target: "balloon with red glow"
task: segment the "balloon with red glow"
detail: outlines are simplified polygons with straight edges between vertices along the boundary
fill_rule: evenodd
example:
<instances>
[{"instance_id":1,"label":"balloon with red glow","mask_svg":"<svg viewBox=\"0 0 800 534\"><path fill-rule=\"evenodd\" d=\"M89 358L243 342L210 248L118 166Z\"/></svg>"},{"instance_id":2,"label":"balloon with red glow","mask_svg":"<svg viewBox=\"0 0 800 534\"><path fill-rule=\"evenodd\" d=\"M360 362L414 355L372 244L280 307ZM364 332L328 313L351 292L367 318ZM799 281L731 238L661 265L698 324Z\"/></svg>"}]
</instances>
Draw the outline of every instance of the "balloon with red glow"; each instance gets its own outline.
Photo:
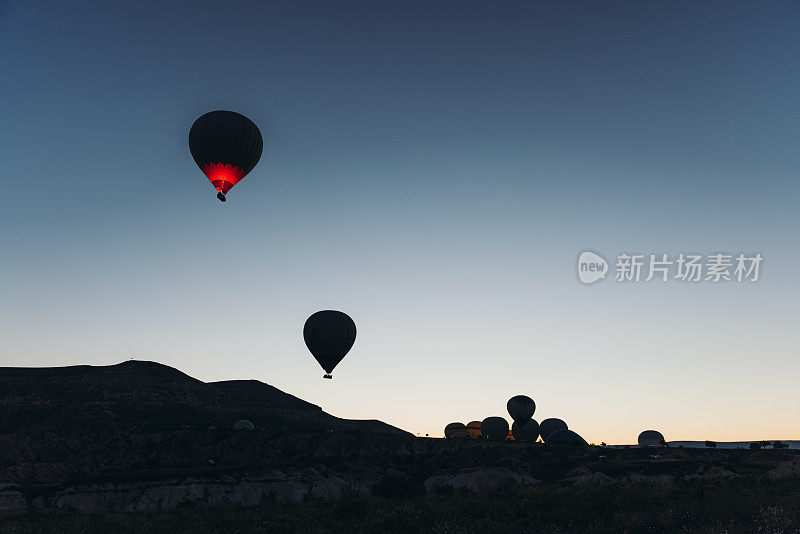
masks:
<instances>
[{"instance_id":1,"label":"balloon with red glow","mask_svg":"<svg viewBox=\"0 0 800 534\"><path fill-rule=\"evenodd\" d=\"M189 133L189 147L194 160L218 192L218 198L223 201L229 190L239 182L253 169L260 159L263 147L263 139L257 126L245 116L232 111L216 110L205 114L197 119L192 126Z\"/></svg>"}]
</instances>

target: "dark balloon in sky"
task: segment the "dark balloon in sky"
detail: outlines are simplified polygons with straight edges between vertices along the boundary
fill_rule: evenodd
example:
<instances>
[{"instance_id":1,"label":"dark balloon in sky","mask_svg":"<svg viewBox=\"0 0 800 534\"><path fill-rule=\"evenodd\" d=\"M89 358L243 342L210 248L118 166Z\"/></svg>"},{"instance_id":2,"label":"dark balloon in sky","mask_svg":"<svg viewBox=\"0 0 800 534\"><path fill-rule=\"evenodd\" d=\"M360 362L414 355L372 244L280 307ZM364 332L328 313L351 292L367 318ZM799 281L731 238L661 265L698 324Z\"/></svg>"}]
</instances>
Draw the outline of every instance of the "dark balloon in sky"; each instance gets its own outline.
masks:
<instances>
[{"instance_id":1,"label":"dark balloon in sky","mask_svg":"<svg viewBox=\"0 0 800 534\"><path fill-rule=\"evenodd\" d=\"M544 420L540 424L540 434L543 440L547 443L550 435L556 431L561 430L565 430L568 428L566 423L563 420L555 418L549 418Z\"/></svg>"},{"instance_id":2,"label":"dark balloon in sky","mask_svg":"<svg viewBox=\"0 0 800 534\"><path fill-rule=\"evenodd\" d=\"M245 116L232 111L217 110L207 113L196 120L189 131L189 146L194 160L218 192L218 198L224 202L226 193L255 167L261 157L263 146L262 136L257 126Z\"/></svg>"},{"instance_id":3,"label":"dark balloon in sky","mask_svg":"<svg viewBox=\"0 0 800 534\"><path fill-rule=\"evenodd\" d=\"M338 363L342 360L352 347L356 338L356 325L348 315L339 311L325 310L314 313L306 321L303 331L305 343L312 354L325 371L324 378L332 378L331 373Z\"/></svg>"},{"instance_id":4,"label":"dark balloon in sky","mask_svg":"<svg viewBox=\"0 0 800 534\"><path fill-rule=\"evenodd\" d=\"M517 395L508 400L507 405L507 410L514 421L522 423L529 420L534 415L536 404L530 397L523 395Z\"/></svg>"}]
</instances>

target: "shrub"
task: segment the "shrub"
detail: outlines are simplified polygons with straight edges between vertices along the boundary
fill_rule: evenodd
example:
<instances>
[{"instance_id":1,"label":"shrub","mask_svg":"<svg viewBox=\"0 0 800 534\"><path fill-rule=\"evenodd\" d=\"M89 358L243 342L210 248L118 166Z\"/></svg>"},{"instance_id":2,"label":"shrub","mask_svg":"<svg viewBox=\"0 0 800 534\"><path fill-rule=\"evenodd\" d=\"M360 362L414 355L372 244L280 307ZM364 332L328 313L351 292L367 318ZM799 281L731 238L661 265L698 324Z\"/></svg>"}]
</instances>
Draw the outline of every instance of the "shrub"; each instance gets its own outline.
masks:
<instances>
[{"instance_id":1,"label":"shrub","mask_svg":"<svg viewBox=\"0 0 800 534\"><path fill-rule=\"evenodd\" d=\"M372 491L374 495L392 499L408 499L416 497L422 494L423 485L411 479L395 475L385 475L381 481L374 485Z\"/></svg>"}]
</instances>

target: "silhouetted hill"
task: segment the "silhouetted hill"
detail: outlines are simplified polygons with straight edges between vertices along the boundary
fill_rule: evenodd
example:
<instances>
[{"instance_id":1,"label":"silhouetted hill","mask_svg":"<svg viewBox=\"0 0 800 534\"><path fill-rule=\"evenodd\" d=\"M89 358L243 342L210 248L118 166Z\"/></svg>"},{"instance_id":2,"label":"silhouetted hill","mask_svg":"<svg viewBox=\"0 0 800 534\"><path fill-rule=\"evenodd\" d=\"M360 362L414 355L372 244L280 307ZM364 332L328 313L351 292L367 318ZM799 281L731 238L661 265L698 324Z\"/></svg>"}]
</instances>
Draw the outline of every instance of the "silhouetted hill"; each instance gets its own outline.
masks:
<instances>
[{"instance_id":1,"label":"silhouetted hill","mask_svg":"<svg viewBox=\"0 0 800 534\"><path fill-rule=\"evenodd\" d=\"M150 428L160 427L173 428L199 425L229 427L239 418L249 419L259 428L273 431L344 430L364 429L373 432L405 433L398 429L377 421L354 421L339 419L324 412L318 407L256 380L241 380L204 383L168 366L148 361L129 361L110 366L77 366L50 368L0 368L0 434L28 427L45 427L50 424L98 422L114 422Z\"/></svg>"},{"instance_id":2,"label":"silhouetted hill","mask_svg":"<svg viewBox=\"0 0 800 534\"><path fill-rule=\"evenodd\" d=\"M94 512L138 510L173 510L184 506L332 500L357 494L401 498L458 491L495 491L505 488L530 488L551 483L573 486L647 482L672 485L691 484L720 477L795 476L800 472L800 452L784 450L766 450L565 448L511 441L492 442L481 439L422 439L379 421L357 421L335 418L314 405L253 379L204 383L170 367L151 362L130 361L110 366L81 366L58 368L0 368L0 513L60 509ZM253 421L256 430L235 432L232 424L243 417Z\"/></svg>"}]
</instances>

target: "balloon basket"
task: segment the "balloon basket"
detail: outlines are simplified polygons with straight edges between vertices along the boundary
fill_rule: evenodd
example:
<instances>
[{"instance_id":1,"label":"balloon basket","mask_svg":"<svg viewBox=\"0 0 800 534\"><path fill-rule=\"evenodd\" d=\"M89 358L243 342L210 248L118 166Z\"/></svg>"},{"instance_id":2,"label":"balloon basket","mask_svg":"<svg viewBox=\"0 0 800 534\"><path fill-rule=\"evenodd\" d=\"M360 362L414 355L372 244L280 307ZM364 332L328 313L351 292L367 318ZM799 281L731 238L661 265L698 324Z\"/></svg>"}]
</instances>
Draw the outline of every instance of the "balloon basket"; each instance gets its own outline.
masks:
<instances>
[{"instance_id":1,"label":"balloon basket","mask_svg":"<svg viewBox=\"0 0 800 534\"><path fill-rule=\"evenodd\" d=\"M332 379L332 375L330 374L325 374L323 377L323 378L328 379Z\"/></svg>"}]
</instances>

